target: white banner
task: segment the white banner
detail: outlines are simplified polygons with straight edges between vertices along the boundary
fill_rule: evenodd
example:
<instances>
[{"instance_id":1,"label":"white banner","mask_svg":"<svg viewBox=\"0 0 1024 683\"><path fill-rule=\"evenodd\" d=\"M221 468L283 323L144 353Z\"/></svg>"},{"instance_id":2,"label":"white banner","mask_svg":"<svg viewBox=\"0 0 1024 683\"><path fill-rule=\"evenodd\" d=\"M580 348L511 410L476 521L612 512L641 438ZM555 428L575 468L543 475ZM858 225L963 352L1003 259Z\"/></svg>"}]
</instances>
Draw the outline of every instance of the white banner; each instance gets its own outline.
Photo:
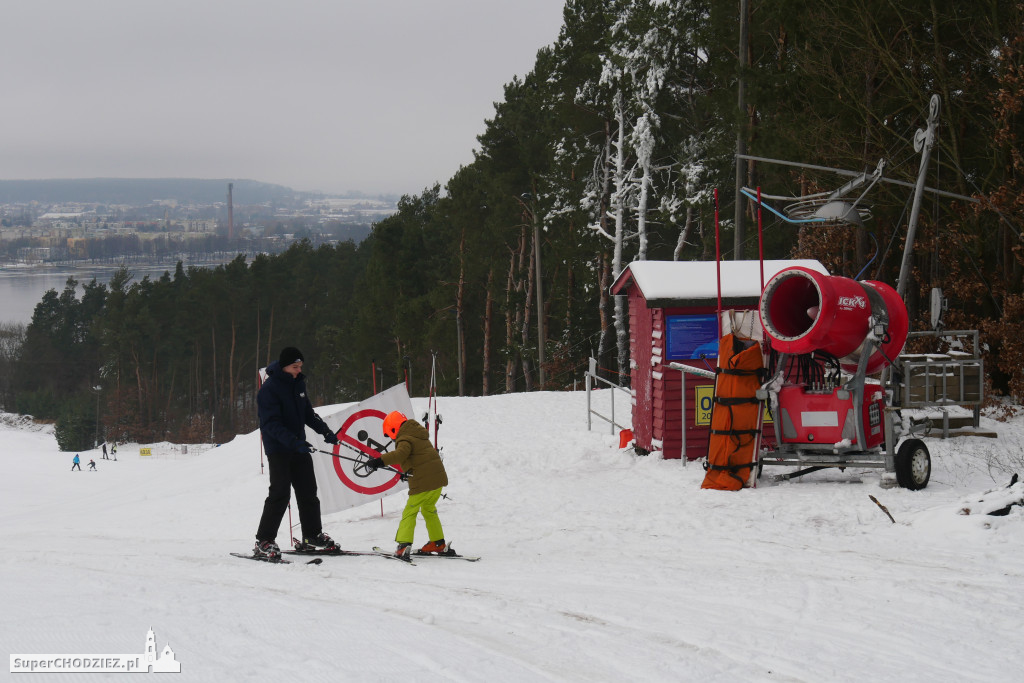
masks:
<instances>
[{"instance_id":1,"label":"white banner","mask_svg":"<svg viewBox=\"0 0 1024 683\"><path fill-rule=\"evenodd\" d=\"M412 404L403 383L373 396L348 409L329 416L321 416L329 427L334 430L343 445L328 446L320 435L306 428L306 437L309 442L345 458L361 459L360 454L345 446L350 446L369 456L375 457L392 448L392 441L383 435L382 427L385 416L392 411L399 411L411 418L413 414ZM322 514L327 514L367 503L409 488L398 474L380 469L363 478L353 472L354 462L317 452L313 456Z\"/></svg>"}]
</instances>

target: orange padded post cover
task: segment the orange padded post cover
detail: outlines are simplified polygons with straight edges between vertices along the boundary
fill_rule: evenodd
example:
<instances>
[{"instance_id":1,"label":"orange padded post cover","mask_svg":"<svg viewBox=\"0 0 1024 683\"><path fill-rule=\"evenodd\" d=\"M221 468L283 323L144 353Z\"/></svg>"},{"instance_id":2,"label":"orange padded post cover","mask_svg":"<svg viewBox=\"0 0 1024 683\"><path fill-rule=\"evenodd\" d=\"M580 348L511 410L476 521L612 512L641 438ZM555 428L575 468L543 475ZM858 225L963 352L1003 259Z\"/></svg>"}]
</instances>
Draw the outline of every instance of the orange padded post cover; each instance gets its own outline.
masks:
<instances>
[{"instance_id":1,"label":"orange padded post cover","mask_svg":"<svg viewBox=\"0 0 1024 683\"><path fill-rule=\"evenodd\" d=\"M701 489L738 490L746 484L755 466L755 449L759 441L761 404L756 398L756 391L760 388L763 359L760 345L756 342L747 347L730 333L720 339L717 376L713 403L708 454L707 473L702 484Z\"/></svg>"}]
</instances>

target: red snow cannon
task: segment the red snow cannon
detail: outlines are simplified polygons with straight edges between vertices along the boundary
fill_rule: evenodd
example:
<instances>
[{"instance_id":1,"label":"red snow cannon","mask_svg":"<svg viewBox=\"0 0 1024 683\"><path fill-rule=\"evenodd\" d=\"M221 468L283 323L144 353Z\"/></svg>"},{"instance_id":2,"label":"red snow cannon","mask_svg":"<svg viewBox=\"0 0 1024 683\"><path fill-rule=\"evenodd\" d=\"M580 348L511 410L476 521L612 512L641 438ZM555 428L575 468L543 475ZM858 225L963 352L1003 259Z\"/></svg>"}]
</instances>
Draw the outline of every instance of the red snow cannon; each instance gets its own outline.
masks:
<instances>
[{"instance_id":1,"label":"red snow cannon","mask_svg":"<svg viewBox=\"0 0 1024 683\"><path fill-rule=\"evenodd\" d=\"M837 276L829 276L798 265L779 271L765 286L760 299L759 309L762 325L773 349L785 354L806 354L815 351L827 352L838 358L843 369L851 374L857 371L865 341L874 333L878 342L867 362L866 375L877 373L902 351L909 331L908 315L903 301L891 286L875 281L859 281Z\"/></svg>"}]
</instances>

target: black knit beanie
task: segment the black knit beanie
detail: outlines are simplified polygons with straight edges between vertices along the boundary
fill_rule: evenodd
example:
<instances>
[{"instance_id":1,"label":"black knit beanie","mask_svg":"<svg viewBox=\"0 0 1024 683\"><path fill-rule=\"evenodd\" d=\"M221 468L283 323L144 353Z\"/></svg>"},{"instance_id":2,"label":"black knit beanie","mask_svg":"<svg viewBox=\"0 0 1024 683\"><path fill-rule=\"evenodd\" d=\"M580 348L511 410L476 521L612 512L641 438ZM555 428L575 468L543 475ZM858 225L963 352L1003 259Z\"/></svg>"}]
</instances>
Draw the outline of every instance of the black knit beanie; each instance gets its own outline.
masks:
<instances>
[{"instance_id":1,"label":"black knit beanie","mask_svg":"<svg viewBox=\"0 0 1024 683\"><path fill-rule=\"evenodd\" d=\"M279 358L279 365L283 368L296 362L297 361L305 361L302 354L296 347L285 347L281 352Z\"/></svg>"}]
</instances>

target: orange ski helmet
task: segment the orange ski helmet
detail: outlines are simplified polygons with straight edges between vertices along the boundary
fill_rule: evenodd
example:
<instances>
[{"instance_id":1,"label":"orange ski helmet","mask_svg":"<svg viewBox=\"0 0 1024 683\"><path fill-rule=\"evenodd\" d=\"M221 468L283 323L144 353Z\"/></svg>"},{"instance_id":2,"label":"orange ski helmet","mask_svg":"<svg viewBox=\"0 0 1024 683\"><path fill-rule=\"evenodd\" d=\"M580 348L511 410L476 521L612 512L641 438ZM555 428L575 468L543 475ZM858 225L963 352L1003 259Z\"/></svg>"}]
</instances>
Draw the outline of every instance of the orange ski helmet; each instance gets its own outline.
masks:
<instances>
[{"instance_id":1,"label":"orange ski helmet","mask_svg":"<svg viewBox=\"0 0 1024 683\"><path fill-rule=\"evenodd\" d=\"M401 426L407 419L405 415L397 411L393 411L386 416L383 422L383 431L384 435L391 439L395 439Z\"/></svg>"}]
</instances>

